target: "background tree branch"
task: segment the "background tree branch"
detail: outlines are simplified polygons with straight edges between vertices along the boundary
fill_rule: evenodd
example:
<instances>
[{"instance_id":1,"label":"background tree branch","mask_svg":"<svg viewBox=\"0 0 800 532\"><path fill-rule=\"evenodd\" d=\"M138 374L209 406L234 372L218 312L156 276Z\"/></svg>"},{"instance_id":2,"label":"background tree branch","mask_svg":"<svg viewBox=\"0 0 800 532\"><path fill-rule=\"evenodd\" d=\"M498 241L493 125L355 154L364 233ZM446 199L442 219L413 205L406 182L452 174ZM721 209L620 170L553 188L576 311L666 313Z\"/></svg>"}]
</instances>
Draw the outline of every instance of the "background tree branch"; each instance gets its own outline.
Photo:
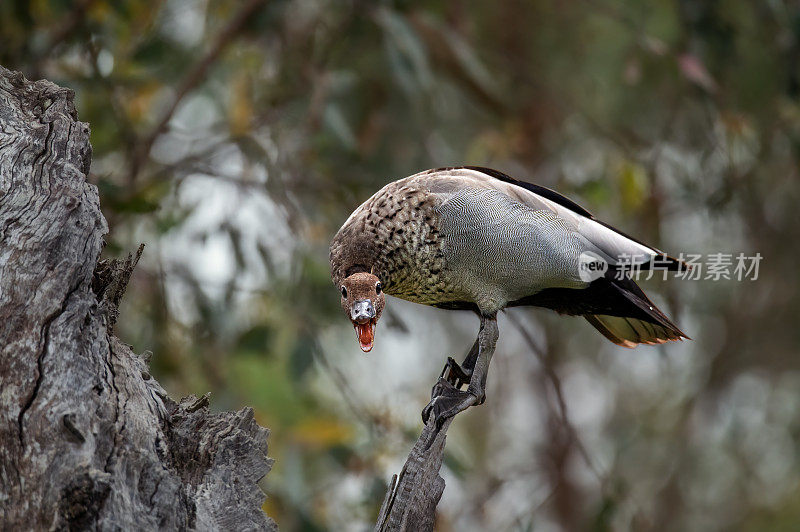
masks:
<instances>
[{"instance_id":1,"label":"background tree branch","mask_svg":"<svg viewBox=\"0 0 800 532\"><path fill-rule=\"evenodd\" d=\"M265 4L267 0L248 0L240 9L218 35L207 53L191 68L177 87L174 98L157 120L156 125L141 143L137 156L133 159L129 181L134 182L142 165L149 155L151 149L157 138L166 128L183 98L202 82L206 79L208 71L217 60L226 47L237 35L247 23Z\"/></svg>"}]
</instances>

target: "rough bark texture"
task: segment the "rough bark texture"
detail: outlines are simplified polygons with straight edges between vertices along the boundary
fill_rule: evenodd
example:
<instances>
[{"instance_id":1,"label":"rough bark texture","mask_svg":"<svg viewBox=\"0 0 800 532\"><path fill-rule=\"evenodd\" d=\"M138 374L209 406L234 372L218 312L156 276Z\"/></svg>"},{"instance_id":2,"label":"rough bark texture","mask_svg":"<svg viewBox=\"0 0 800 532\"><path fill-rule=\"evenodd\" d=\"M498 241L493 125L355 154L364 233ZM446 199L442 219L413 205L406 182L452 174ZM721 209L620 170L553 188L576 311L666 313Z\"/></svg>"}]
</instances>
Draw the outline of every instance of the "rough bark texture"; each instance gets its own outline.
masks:
<instances>
[{"instance_id":1,"label":"rough bark texture","mask_svg":"<svg viewBox=\"0 0 800 532\"><path fill-rule=\"evenodd\" d=\"M100 211L97 189L85 181L91 159L88 125L77 121L72 92L46 81L28 82L20 74L0 69L0 528L9 530L42 529L88 529L141 530L168 529L228 530L275 529L274 523L260 510L265 496L256 484L272 467L267 455L267 430L255 424L252 409L216 414L209 413L207 397L173 402L148 372L147 362L111 334L119 301L141 250L126 261L97 262L107 225Z\"/></svg>"},{"instance_id":2,"label":"rough bark texture","mask_svg":"<svg viewBox=\"0 0 800 532\"><path fill-rule=\"evenodd\" d=\"M432 531L435 523L435 511L445 488L445 481L439 474L442 463L446 440L446 433L454 417L445 421L440 430L436 431L434 419L430 419L410 453L399 475L394 475L381 508L375 529L376 532L392 531Z\"/></svg>"}]
</instances>

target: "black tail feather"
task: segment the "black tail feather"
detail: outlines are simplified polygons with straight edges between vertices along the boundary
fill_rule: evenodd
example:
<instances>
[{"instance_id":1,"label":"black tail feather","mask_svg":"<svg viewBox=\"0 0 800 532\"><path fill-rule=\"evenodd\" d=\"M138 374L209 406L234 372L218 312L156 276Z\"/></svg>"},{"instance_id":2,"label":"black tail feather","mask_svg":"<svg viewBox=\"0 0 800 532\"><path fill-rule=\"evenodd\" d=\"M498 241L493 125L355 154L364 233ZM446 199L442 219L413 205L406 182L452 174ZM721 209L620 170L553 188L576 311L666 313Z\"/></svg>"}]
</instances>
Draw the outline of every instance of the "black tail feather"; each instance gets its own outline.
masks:
<instances>
[{"instance_id":1,"label":"black tail feather","mask_svg":"<svg viewBox=\"0 0 800 532\"><path fill-rule=\"evenodd\" d=\"M633 347L640 343L652 344L681 339L689 339L644 293L634 281L626 276L617 276L614 272L609 271L606 276L592 282L587 288L581 289L555 288L546 289L534 295L509 303L508 306L523 306L528 305L549 308L563 314L583 316L612 342L628 347Z\"/></svg>"}]
</instances>

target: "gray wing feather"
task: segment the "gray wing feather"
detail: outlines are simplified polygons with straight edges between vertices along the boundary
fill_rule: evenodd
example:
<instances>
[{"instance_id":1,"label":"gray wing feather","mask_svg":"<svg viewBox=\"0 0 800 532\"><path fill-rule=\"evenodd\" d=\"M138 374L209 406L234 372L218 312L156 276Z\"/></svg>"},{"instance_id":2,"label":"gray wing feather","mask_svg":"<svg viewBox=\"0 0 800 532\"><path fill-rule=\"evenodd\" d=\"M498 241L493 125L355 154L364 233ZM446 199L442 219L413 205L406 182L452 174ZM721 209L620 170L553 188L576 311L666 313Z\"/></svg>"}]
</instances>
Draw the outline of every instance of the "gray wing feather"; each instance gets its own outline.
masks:
<instances>
[{"instance_id":1,"label":"gray wing feather","mask_svg":"<svg viewBox=\"0 0 800 532\"><path fill-rule=\"evenodd\" d=\"M503 307L506 302L521 298L548 287L562 287L577 288L587 285L578 278L578 259L584 246L582 239L569 222L548 209L535 210L494 189L463 188L451 195L437 207L441 235L444 239L444 254L454 283L460 284L464 292L472 297L481 308Z\"/></svg>"},{"instance_id":2,"label":"gray wing feather","mask_svg":"<svg viewBox=\"0 0 800 532\"><path fill-rule=\"evenodd\" d=\"M618 264L620 259L637 263L644 263L660 253L657 249L639 243L594 220L522 187L496 179L477 170L459 168L419 174L413 177L434 194L441 196L443 203L466 190L492 190L504 195L514 203L525 206L529 210L536 212L549 213L561 219L564 227L576 233L583 245L581 251L592 251L601 256L611 264ZM512 227L516 221L511 214L518 215L524 211L506 205L505 220L505 228Z\"/></svg>"}]
</instances>

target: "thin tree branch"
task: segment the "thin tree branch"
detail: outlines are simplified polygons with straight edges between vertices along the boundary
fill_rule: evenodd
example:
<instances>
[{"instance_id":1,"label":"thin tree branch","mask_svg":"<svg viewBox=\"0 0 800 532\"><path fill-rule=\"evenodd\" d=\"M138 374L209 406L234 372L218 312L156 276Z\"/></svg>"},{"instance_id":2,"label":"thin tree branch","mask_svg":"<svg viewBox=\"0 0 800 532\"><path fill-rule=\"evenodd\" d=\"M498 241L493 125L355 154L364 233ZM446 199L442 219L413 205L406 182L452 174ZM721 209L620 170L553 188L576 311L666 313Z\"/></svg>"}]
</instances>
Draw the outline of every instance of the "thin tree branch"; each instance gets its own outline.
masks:
<instances>
[{"instance_id":1,"label":"thin tree branch","mask_svg":"<svg viewBox=\"0 0 800 532\"><path fill-rule=\"evenodd\" d=\"M214 43L206 54L188 73L178 87L174 98L170 105L164 111L150 134L145 138L140 146L136 156L131 163L131 168L129 176L129 184L134 182L156 139L165 129L183 98L201 83L205 78L208 71L217 60L226 47L230 44L253 15L265 4L267 0L249 0L218 35Z\"/></svg>"},{"instance_id":2,"label":"thin tree branch","mask_svg":"<svg viewBox=\"0 0 800 532\"><path fill-rule=\"evenodd\" d=\"M595 465L589 454L578 435L574 426L569 419L568 410L564 397L561 382L559 377L547 359L543 350L537 344L518 317L508 311L506 314L511 322L518 330L541 364L543 372L551 384L555 395L558 407L558 415L561 422L568 434L571 441L578 451L584 461L604 488L606 480Z\"/></svg>"},{"instance_id":3,"label":"thin tree branch","mask_svg":"<svg viewBox=\"0 0 800 532\"><path fill-rule=\"evenodd\" d=\"M66 40L81 26L85 19L86 13L94 0L79 0L74 2L70 11L60 19L60 24L51 32L45 47L38 53L35 61L36 77L40 75L40 67L44 61L51 58L56 47L61 43Z\"/></svg>"}]
</instances>

